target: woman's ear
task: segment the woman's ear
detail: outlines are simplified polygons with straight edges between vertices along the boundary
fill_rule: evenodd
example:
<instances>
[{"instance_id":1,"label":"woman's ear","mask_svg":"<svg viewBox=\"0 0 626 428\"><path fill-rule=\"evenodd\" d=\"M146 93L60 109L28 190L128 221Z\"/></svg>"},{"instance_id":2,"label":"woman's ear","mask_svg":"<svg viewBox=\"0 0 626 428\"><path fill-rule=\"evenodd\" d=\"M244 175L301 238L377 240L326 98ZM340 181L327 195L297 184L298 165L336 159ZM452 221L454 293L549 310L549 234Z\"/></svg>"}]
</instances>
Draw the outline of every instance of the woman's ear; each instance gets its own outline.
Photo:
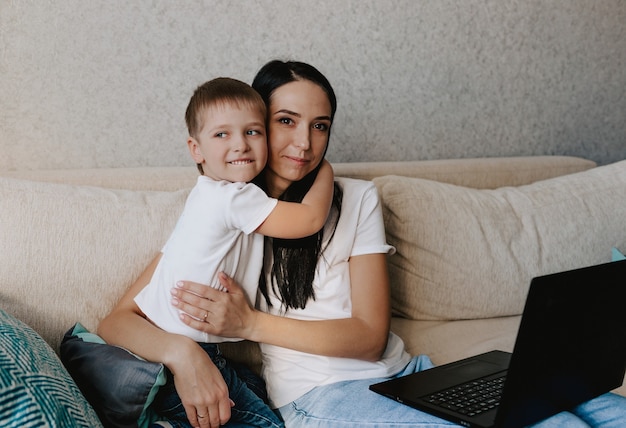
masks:
<instances>
[{"instance_id":1,"label":"woman's ear","mask_svg":"<svg viewBox=\"0 0 626 428\"><path fill-rule=\"evenodd\" d=\"M193 159L197 164L202 164L205 160L200 148L200 144L195 138L191 137L189 137L187 141L188 148Z\"/></svg>"}]
</instances>

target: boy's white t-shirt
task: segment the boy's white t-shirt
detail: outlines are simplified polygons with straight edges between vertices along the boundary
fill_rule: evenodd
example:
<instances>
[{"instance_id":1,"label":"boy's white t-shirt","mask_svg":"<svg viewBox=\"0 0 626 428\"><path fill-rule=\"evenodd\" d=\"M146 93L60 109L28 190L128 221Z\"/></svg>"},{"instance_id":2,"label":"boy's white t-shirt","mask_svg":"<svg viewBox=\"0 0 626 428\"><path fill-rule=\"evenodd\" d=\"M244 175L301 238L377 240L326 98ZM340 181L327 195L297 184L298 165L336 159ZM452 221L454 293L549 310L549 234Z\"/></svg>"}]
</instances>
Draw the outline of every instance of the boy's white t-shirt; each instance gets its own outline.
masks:
<instances>
[{"instance_id":1,"label":"boy's white t-shirt","mask_svg":"<svg viewBox=\"0 0 626 428\"><path fill-rule=\"evenodd\" d=\"M279 301L271 291L269 275L267 281L273 307L268 307L263 296L259 297L259 308L271 314L304 320L319 320L349 318L352 310L349 265L350 257L367 254L384 253L393 254L394 248L386 243L382 213L376 188L371 182L342 178L336 178L343 189L342 211L334 236L329 244L329 231L326 230L322 248L328 244L319 260L314 281L315 300L310 299L304 309L290 309L285 313ZM365 379L391 376L401 371L410 362L410 355L406 352L402 339L390 332L386 350L380 361L372 362L348 358L328 357L300 352L267 344L261 344L263 355L263 374L272 406L278 408L295 400L317 386L346 380ZM271 261L272 249L266 248L266 264Z\"/></svg>"},{"instance_id":2,"label":"boy's white t-shirt","mask_svg":"<svg viewBox=\"0 0 626 428\"><path fill-rule=\"evenodd\" d=\"M222 271L235 279L244 289L250 301L254 304L263 261L263 236L254 232L265 220L277 204L277 200L269 197L255 184L217 181L201 175L188 197L183 211L171 235L162 250L162 256L148 285L135 297L135 301L144 314L156 325L166 331L187 336L199 342L215 343L240 340L209 335L189 327L180 320L178 309L171 304L172 296L170 291L180 279L209 285L214 288L221 288L216 275Z\"/></svg>"}]
</instances>

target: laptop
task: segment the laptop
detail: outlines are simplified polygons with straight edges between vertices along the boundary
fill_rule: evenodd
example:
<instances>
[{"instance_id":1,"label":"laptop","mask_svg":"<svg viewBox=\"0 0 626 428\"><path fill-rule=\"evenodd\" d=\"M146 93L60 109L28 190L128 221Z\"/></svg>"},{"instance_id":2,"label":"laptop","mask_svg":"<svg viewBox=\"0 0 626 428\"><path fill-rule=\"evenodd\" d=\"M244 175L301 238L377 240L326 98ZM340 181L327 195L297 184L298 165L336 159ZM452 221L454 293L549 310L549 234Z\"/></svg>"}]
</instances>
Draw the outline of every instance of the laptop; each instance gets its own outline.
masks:
<instances>
[{"instance_id":1,"label":"laptop","mask_svg":"<svg viewBox=\"0 0 626 428\"><path fill-rule=\"evenodd\" d=\"M493 351L406 376L371 385L371 390L402 403L467 427L520 427L537 422L621 386L623 382L626 369L626 260L624 260L532 278L513 352ZM460 396L467 393L471 398L460 402Z\"/></svg>"}]
</instances>

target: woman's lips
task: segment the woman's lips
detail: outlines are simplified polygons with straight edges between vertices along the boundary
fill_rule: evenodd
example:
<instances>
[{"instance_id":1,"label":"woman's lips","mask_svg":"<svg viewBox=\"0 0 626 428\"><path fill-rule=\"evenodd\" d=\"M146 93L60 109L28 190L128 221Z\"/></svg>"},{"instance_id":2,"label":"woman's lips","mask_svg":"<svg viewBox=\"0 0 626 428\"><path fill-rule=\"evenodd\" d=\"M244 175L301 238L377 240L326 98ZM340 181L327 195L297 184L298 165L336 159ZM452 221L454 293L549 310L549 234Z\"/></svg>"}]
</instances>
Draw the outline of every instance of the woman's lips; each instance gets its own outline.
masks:
<instances>
[{"instance_id":1,"label":"woman's lips","mask_svg":"<svg viewBox=\"0 0 626 428\"><path fill-rule=\"evenodd\" d=\"M304 166L309 164L310 162L310 160L298 157L285 156L285 158L296 164L300 166Z\"/></svg>"}]
</instances>

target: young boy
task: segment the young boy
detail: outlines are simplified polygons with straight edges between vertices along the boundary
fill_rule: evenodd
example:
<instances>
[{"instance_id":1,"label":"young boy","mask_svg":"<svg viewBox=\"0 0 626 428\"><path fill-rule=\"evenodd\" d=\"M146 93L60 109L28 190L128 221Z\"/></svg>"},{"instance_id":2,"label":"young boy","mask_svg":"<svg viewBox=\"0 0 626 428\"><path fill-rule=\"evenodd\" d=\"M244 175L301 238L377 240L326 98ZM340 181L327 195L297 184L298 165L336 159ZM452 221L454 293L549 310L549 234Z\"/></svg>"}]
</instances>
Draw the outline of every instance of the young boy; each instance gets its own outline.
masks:
<instances>
[{"instance_id":1,"label":"young boy","mask_svg":"<svg viewBox=\"0 0 626 428\"><path fill-rule=\"evenodd\" d=\"M231 78L217 78L198 87L191 98L185 115L189 133L188 148L201 174L189 195L182 213L175 228L162 250L162 256L150 282L135 298L135 302L148 319L160 328L172 333L181 334L208 345L202 345L212 357L217 356L223 365L216 343L238 340L213 336L191 328L180 320L178 311L171 303L170 291L179 280L189 280L219 288L218 273L223 271L243 286L250 301L254 303L263 261L263 235L281 238L301 238L314 234L323 227L331 205L334 178L330 164L324 162L313 185L301 203L289 203L270 198L257 186L249 182L263 170L267 161L266 118L266 106L259 94L247 84ZM258 398L245 388L249 394L244 397L231 397L235 404L233 417L260 408L249 401ZM240 383L236 386L228 385L230 391L239 390L241 379L223 373L225 379ZM263 417L279 421L268 406Z\"/></svg>"}]
</instances>

